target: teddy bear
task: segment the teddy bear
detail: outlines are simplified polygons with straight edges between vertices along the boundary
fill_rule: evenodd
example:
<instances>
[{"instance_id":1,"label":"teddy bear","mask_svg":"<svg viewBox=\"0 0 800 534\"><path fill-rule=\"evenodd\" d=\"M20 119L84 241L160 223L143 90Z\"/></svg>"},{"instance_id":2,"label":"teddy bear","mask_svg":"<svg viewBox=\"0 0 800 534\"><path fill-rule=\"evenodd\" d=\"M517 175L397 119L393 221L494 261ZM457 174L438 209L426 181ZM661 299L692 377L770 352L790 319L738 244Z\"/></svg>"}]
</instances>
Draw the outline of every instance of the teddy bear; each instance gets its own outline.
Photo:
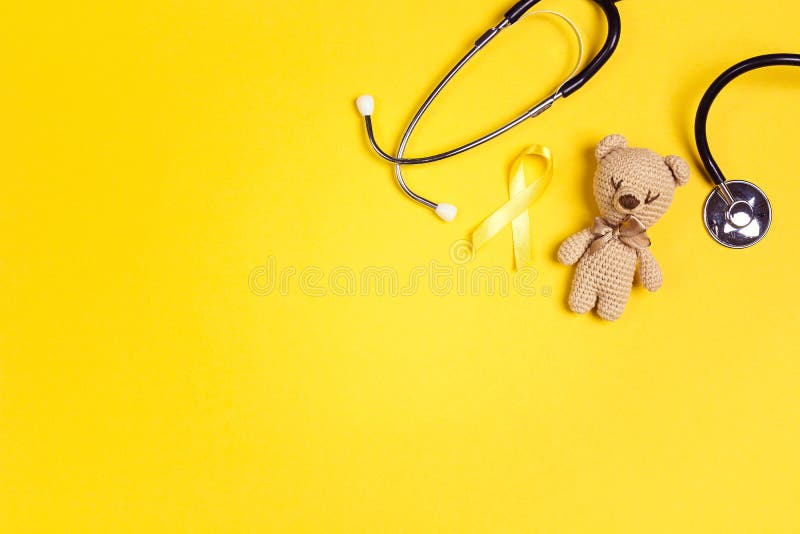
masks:
<instances>
[{"instance_id":1,"label":"teddy bear","mask_svg":"<svg viewBox=\"0 0 800 534\"><path fill-rule=\"evenodd\" d=\"M628 147L624 136L610 135L601 141L594 152L598 163L593 188L600 215L595 218L594 225L571 236L563 242L558 251L558 260L565 265L578 264L573 281L569 298L569 307L575 313L586 313L596 307L598 316L612 322L621 316L630 296L637 264L640 282L651 292L659 290L663 282L661 269L649 249L651 242L646 232L663 216L671 205L676 187L685 185L689 177L689 166L682 158L672 155L665 158L648 149Z\"/></svg>"}]
</instances>

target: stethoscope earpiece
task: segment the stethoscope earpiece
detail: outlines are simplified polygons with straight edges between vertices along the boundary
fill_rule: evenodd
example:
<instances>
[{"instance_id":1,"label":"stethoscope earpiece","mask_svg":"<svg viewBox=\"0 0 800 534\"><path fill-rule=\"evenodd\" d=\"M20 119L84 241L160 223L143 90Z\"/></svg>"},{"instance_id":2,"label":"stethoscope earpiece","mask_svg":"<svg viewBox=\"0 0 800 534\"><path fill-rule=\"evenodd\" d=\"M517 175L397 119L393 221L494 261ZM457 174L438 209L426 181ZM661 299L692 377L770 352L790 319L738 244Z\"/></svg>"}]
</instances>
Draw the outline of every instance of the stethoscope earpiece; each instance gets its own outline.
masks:
<instances>
[{"instance_id":1,"label":"stethoscope earpiece","mask_svg":"<svg viewBox=\"0 0 800 534\"><path fill-rule=\"evenodd\" d=\"M745 181L726 181L714 188L707 198L704 208L704 223L710 235L719 243L729 248L741 249L749 247L759 242L767 233L771 225L772 215L771 205L765 193L752 183Z\"/></svg>"},{"instance_id":2,"label":"stethoscope earpiece","mask_svg":"<svg viewBox=\"0 0 800 534\"><path fill-rule=\"evenodd\" d=\"M439 218L446 222L452 222L456 217L458 210L456 206L446 203L431 203L426 205L432 209ZM362 95L357 98L356 103L357 108L362 117L371 119L375 109L375 104L374 97L370 95Z\"/></svg>"},{"instance_id":3,"label":"stethoscope earpiece","mask_svg":"<svg viewBox=\"0 0 800 534\"><path fill-rule=\"evenodd\" d=\"M450 70L429 95L411 120L404 133L394 156L381 149L376 140L373 128L374 98L366 94L357 99L356 104L359 112L364 119L367 136L371 146L380 157L394 165L396 181L405 194L414 201L434 211L439 218L447 222L453 221L457 213L456 207L450 204L434 202L412 191L404 180L402 166L426 164L447 159L476 148L549 109L557 100L570 96L592 78L608 60L616 49L620 37L621 27L619 12L614 4L616 0L593 0L602 9L607 21L608 29L605 42L594 58L580 69L583 56L583 40L575 24L565 16L551 11L536 12L559 16L570 25L578 38L580 49L578 66L555 91L535 105L502 126L465 144L442 153L421 157L410 158L405 156L405 151L410 138L420 120L432 103L445 87L470 59L483 49L502 31L507 29L526 15L541 0L518 0L498 24L481 35L462 59Z\"/></svg>"},{"instance_id":4,"label":"stethoscope earpiece","mask_svg":"<svg viewBox=\"0 0 800 534\"><path fill-rule=\"evenodd\" d=\"M455 218L458 211L457 207L451 204L443 203L438 203L434 211L436 215L446 222L452 222Z\"/></svg>"},{"instance_id":5,"label":"stethoscope earpiece","mask_svg":"<svg viewBox=\"0 0 800 534\"><path fill-rule=\"evenodd\" d=\"M375 103L373 95L362 95L357 98L356 102L357 108L362 117L371 116L374 112Z\"/></svg>"}]
</instances>

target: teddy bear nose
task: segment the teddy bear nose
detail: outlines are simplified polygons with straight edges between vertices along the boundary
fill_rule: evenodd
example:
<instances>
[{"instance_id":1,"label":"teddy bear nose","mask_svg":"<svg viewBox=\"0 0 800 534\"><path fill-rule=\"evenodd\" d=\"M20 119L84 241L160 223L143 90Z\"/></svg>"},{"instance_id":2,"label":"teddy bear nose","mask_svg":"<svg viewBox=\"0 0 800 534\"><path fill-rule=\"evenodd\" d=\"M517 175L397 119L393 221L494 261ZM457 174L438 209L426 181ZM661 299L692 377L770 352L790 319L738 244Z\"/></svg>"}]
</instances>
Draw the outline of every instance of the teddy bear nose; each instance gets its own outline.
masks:
<instances>
[{"instance_id":1,"label":"teddy bear nose","mask_svg":"<svg viewBox=\"0 0 800 534\"><path fill-rule=\"evenodd\" d=\"M631 210L636 208L640 203L639 199L633 195L629 194L624 194L619 199L619 204L626 209Z\"/></svg>"}]
</instances>

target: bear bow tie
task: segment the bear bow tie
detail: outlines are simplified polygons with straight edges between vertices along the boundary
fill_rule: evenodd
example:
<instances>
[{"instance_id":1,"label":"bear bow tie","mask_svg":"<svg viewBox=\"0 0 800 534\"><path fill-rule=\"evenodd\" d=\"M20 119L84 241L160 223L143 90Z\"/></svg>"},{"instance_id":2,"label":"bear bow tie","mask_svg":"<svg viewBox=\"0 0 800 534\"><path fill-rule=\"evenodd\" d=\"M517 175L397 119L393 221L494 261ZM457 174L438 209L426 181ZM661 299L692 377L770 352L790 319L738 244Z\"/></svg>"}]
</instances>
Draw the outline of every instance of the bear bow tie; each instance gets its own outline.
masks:
<instances>
[{"instance_id":1,"label":"bear bow tie","mask_svg":"<svg viewBox=\"0 0 800 534\"><path fill-rule=\"evenodd\" d=\"M644 249L650 246L651 242L646 233L646 228L640 220L633 216L629 216L619 225L613 226L600 217L596 217L592 231L596 237L592 243L590 249L590 254L595 253L610 243L613 239L618 239L626 245L637 250Z\"/></svg>"}]
</instances>

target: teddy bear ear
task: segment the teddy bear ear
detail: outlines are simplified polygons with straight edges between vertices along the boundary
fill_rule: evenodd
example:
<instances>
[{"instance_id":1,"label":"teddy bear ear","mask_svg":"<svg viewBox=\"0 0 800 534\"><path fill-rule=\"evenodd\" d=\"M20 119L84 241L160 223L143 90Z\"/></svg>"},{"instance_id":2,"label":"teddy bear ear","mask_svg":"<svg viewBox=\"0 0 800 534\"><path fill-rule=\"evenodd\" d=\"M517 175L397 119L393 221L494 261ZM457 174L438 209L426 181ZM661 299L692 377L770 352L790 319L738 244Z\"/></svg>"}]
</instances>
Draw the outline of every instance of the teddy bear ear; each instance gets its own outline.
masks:
<instances>
[{"instance_id":1,"label":"teddy bear ear","mask_svg":"<svg viewBox=\"0 0 800 534\"><path fill-rule=\"evenodd\" d=\"M597 147L595 153L597 160L599 161L603 159L613 152L620 149L628 147L626 138L621 135L613 134L615 135L610 135L604 138Z\"/></svg>"},{"instance_id":2,"label":"teddy bear ear","mask_svg":"<svg viewBox=\"0 0 800 534\"><path fill-rule=\"evenodd\" d=\"M688 181L690 173L690 170L687 162L678 156L670 155L665 158L665 162L672 172L678 185L681 186L685 185Z\"/></svg>"}]
</instances>

